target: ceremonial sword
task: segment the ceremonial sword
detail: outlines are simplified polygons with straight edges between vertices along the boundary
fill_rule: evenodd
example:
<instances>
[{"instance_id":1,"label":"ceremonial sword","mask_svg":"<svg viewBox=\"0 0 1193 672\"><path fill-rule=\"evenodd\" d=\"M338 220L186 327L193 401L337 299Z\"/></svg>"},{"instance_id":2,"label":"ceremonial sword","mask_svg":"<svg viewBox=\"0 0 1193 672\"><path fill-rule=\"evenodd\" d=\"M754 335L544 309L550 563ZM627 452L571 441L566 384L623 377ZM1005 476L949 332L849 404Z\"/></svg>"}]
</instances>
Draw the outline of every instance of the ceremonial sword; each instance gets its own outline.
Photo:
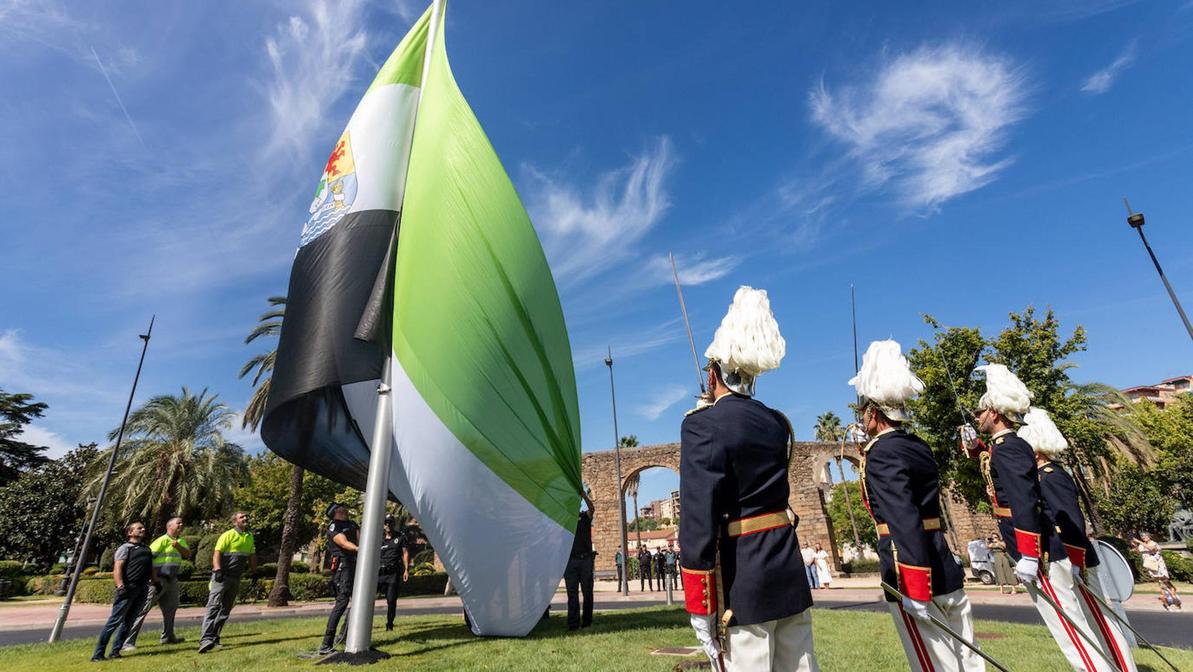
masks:
<instances>
[{"instance_id":1,"label":"ceremonial sword","mask_svg":"<svg viewBox=\"0 0 1193 672\"><path fill-rule=\"evenodd\" d=\"M674 280L682 315L686 329L696 371L701 398L705 396L706 392L704 384L704 378L702 374L691 328L679 278L675 258L669 251L669 257L672 267Z\"/></svg>"},{"instance_id":2,"label":"ceremonial sword","mask_svg":"<svg viewBox=\"0 0 1193 672\"><path fill-rule=\"evenodd\" d=\"M1122 625L1128 628L1141 642L1155 653L1176 672L1179 672L1178 668L1166 658L1163 654L1134 627L1124 618L1117 613L1113 607L1109 604L1094 590L1092 590L1082 577L1075 577L1080 587L1086 595L1091 596L1113 616Z\"/></svg>"},{"instance_id":3,"label":"ceremonial sword","mask_svg":"<svg viewBox=\"0 0 1193 672\"><path fill-rule=\"evenodd\" d=\"M1008 669L988 654L984 652L975 644L971 642L954 630L944 622L929 612L928 617L932 623L966 647L980 656L996 668L1003 672L1010 672ZM908 599L899 591L883 580L881 583L882 588L889 594L900 599Z\"/></svg>"},{"instance_id":4,"label":"ceremonial sword","mask_svg":"<svg viewBox=\"0 0 1193 672\"><path fill-rule=\"evenodd\" d=\"M1090 647L1094 648L1099 655L1113 667L1117 666L1117 663L1104 651L1102 646L1097 643L1065 613L1061 606L1045 592L1034 582L1028 582L1024 584L1030 595L1034 591L1035 595L1041 598L1051 607L1056 611L1057 615L1087 643Z\"/></svg>"}]
</instances>

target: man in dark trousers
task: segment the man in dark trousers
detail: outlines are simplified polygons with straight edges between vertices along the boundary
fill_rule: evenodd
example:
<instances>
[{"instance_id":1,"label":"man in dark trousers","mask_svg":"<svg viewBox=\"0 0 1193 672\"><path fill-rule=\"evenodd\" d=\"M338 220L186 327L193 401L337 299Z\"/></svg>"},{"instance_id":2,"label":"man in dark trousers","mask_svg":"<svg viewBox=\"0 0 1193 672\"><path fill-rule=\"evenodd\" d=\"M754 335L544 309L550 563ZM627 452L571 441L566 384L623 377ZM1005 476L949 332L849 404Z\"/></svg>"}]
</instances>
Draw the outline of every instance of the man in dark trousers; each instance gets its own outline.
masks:
<instances>
[{"instance_id":1,"label":"man in dark trousers","mask_svg":"<svg viewBox=\"0 0 1193 672\"><path fill-rule=\"evenodd\" d=\"M638 567L640 578L640 591L645 591L648 586L652 592L654 590L653 581L652 565L650 553L645 547L639 548L637 557L638 561Z\"/></svg>"},{"instance_id":2,"label":"man in dark trousers","mask_svg":"<svg viewBox=\"0 0 1193 672\"><path fill-rule=\"evenodd\" d=\"M680 494L682 522L679 528L684 602L694 631L715 670L814 672L819 669L812 645L811 595L795 529L798 521L789 508L788 468L794 436L787 418L753 398L756 376L777 367L786 350L765 292L742 286L706 352L709 394L685 418L681 427Z\"/></svg>"},{"instance_id":3,"label":"man in dark trousers","mask_svg":"<svg viewBox=\"0 0 1193 672\"><path fill-rule=\"evenodd\" d=\"M572 549L564 573L564 578L567 595L567 628L572 631L592 624L593 605L594 566L595 554L592 548L592 536L591 531L594 508L590 499L586 495L584 499L588 509L579 512ZM583 607L581 612L579 592L583 592Z\"/></svg>"},{"instance_id":4,"label":"man in dark trousers","mask_svg":"<svg viewBox=\"0 0 1193 672\"><path fill-rule=\"evenodd\" d=\"M658 549L653 555L652 559L653 563L654 575L657 581L658 589L665 591L667 578L664 554L663 549Z\"/></svg>"},{"instance_id":5,"label":"man in dark trousers","mask_svg":"<svg viewBox=\"0 0 1193 672\"><path fill-rule=\"evenodd\" d=\"M969 641L974 641L974 624L971 605L964 590L964 569L956 562L946 541L941 516L939 470L930 448L918 437L903 430L903 423L909 420L905 404L923 390L923 383L913 374L897 342L890 340L873 342L865 354L860 372L851 380L860 398L863 430L872 438L864 448L860 470L863 501L877 528L881 579L904 594L902 602L889 595L885 596L912 672L984 672L985 664L981 658L930 622L933 615Z\"/></svg>"},{"instance_id":6,"label":"man in dark trousers","mask_svg":"<svg viewBox=\"0 0 1193 672\"><path fill-rule=\"evenodd\" d=\"M384 593L387 602L386 631L392 631L396 615L397 599L401 583L409 580L410 553L408 544L396 518L388 514L384 521L384 538L381 545L378 583L380 592Z\"/></svg>"},{"instance_id":7,"label":"man in dark trousers","mask_svg":"<svg viewBox=\"0 0 1193 672\"><path fill-rule=\"evenodd\" d=\"M113 579L116 587L115 597L109 619L101 631L91 658L93 662L103 661L109 643L115 632L115 640L108 658L121 658L120 652L134 621L140 613L146 601L150 584L157 582L156 571L153 566L153 553L143 542L146 527L137 520L126 527L127 541L116 550L114 557Z\"/></svg>"},{"instance_id":8,"label":"man in dark trousers","mask_svg":"<svg viewBox=\"0 0 1193 672\"><path fill-rule=\"evenodd\" d=\"M359 534L359 526L348 518L347 508L339 504L331 504L327 512L332 519L327 532L327 548L332 557L333 581L335 600L333 608L329 615L322 643L318 652L321 656L335 653L336 631L341 618L347 609L353 589Z\"/></svg>"}]
</instances>

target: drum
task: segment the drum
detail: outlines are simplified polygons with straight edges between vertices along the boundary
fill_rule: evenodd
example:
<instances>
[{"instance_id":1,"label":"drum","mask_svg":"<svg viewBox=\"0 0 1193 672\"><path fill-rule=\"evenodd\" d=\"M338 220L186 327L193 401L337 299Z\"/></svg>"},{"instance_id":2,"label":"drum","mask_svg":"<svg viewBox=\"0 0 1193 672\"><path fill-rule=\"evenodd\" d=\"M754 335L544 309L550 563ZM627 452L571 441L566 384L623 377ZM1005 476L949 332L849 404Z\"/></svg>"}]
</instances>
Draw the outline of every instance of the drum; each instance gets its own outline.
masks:
<instances>
[{"instance_id":1,"label":"drum","mask_svg":"<svg viewBox=\"0 0 1193 672\"><path fill-rule=\"evenodd\" d=\"M1127 601L1133 593L1134 583L1134 577L1129 563L1115 547L1104 541L1098 539L1095 543L1097 553L1100 563L1097 569L1102 586L1108 599L1123 602Z\"/></svg>"}]
</instances>

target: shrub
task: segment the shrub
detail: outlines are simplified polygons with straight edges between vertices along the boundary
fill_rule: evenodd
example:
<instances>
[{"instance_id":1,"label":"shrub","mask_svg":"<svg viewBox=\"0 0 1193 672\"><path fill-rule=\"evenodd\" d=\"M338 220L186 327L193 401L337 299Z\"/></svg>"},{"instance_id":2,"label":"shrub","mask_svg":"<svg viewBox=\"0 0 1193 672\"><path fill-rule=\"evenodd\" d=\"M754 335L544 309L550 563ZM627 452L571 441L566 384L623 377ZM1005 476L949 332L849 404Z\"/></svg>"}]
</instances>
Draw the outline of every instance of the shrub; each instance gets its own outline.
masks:
<instances>
[{"instance_id":1,"label":"shrub","mask_svg":"<svg viewBox=\"0 0 1193 672\"><path fill-rule=\"evenodd\" d=\"M100 572L100 568L96 566L92 565L84 568L82 574L86 576L94 576Z\"/></svg>"},{"instance_id":2,"label":"shrub","mask_svg":"<svg viewBox=\"0 0 1193 672\"><path fill-rule=\"evenodd\" d=\"M55 575L62 575L66 573L67 569L66 565L62 563L54 563L51 567L48 574Z\"/></svg>"},{"instance_id":3,"label":"shrub","mask_svg":"<svg viewBox=\"0 0 1193 672\"><path fill-rule=\"evenodd\" d=\"M864 559L856 559L842 563L842 570L849 574L875 573L879 571L879 562L876 560Z\"/></svg>"},{"instance_id":4,"label":"shrub","mask_svg":"<svg viewBox=\"0 0 1193 672\"><path fill-rule=\"evenodd\" d=\"M321 574L313 573L291 573L288 586L292 599L298 601L307 601L334 596L330 578ZM273 585L273 580L266 580L261 582L266 596Z\"/></svg>"},{"instance_id":5,"label":"shrub","mask_svg":"<svg viewBox=\"0 0 1193 672\"><path fill-rule=\"evenodd\" d=\"M308 564L304 562L300 561L292 561L290 565L290 573L310 573L310 568Z\"/></svg>"},{"instance_id":6,"label":"shrub","mask_svg":"<svg viewBox=\"0 0 1193 672\"><path fill-rule=\"evenodd\" d=\"M276 563L265 563L257 566L256 570L253 572L252 576L259 578L271 578L276 576L278 564Z\"/></svg>"},{"instance_id":7,"label":"shrub","mask_svg":"<svg viewBox=\"0 0 1193 672\"><path fill-rule=\"evenodd\" d=\"M202 572L210 572L212 568L212 557L215 545L221 533L213 533L201 537L198 543L191 547L195 549L194 556L194 564L196 569Z\"/></svg>"},{"instance_id":8,"label":"shrub","mask_svg":"<svg viewBox=\"0 0 1193 672\"><path fill-rule=\"evenodd\" d=\"M432 564L428 562L424 562L416 564L411 568L410 573L411 576L425 576L435 574L436 570Z\"/></svg>"},{"instance_id":9,"label":"shrub","mask_svg":"<svg viewBox=\"0 0 1193 672\"><path fill-rule=\"evenodd\" d=\"M24 562L13 560L0 560L0 577L11 578L23 573Z\"/></svg>"},{"instance_id":10,"label":"shrub","mask_svg":"<svg viewBox=\"0 0 1193 672\"><path fill-rule=\"evenodd\" d=\"M1174 552L1164 550L1161 554L1167 566L1171 580L1186 582L1193 581L1193 560L1187 559Z\"/></svg>"},{"instance_id":11,"label":"shrub","mask_svg":"<svg viewBox=\"0 0 1193 672\"><path fill-rule=\"evenodd\" d=\"M401 595L443 595L448 576L444 573L435 573L433 574L417 576L412 574L409 581L403 584L400 591Z\"/></svg>"},{"instance_id":12,"label":"shrub","mask_svg":"<svg viewBox=\"0 0 1193 672\"><path fill-rule=\"evenodd\" d=\"M99 563L99 570L109 572L113 570L114 566L114 554L117 547L110 547L105 549L101 556Z\"/></svg>"},{"instance_id":13,"label":"shrub","mask_svg":"<svg viewBox=\"0 0 1193 672\"><path fill-rule=\"evenodd\" d=\"M187 580L193 575L195 568L194 562L187 560L183 560L180 565L178 572L179 578L181 580Z\"/></svg>"}]
</instances>

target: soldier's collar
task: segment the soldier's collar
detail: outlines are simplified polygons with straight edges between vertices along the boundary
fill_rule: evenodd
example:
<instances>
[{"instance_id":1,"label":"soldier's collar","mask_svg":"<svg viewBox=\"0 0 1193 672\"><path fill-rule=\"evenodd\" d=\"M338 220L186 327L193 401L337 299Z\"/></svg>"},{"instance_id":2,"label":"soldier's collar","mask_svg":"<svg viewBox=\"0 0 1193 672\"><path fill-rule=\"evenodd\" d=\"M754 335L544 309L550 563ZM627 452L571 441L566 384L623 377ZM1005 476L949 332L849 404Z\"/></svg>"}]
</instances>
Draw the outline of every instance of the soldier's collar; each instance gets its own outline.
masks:
<instances>
[{"instance_id":1,"label":"soldier's collar","mask_svg":"<svg viewBox=\"0 0 1193 672\"><path fill-rule=\"evenodd\" d=\"M735 396L735 393L731 390L730 390L715 398L712 405L715 405L723 398L731 396ZM739 396L741 395L736 395Z\"/></svg>"},{"instance_id":2,"label":"soldier's collar","mask_svg":"<svg viewBox=\"0 0 1193 672\"><path fill-rule=\"evenodd\" d=\"M895 427L889 427L876 435L867 443L863 450L863 453L867 453L875 443L884 436L891 433L899 431L899 428Z\"/></svg>"},{"instance_id":3,"label":"soldier's collar","mask_svg":"<svg viewBox=\"0 0 1193 672\"><path fill-rule=\"evenodd\" d=\"M991 436L991 441L996 441L1000 438L1009 434L1014 434L1015 430L1012 428L1002 430L996 433Z\"/></svg>"}]
</instances>

